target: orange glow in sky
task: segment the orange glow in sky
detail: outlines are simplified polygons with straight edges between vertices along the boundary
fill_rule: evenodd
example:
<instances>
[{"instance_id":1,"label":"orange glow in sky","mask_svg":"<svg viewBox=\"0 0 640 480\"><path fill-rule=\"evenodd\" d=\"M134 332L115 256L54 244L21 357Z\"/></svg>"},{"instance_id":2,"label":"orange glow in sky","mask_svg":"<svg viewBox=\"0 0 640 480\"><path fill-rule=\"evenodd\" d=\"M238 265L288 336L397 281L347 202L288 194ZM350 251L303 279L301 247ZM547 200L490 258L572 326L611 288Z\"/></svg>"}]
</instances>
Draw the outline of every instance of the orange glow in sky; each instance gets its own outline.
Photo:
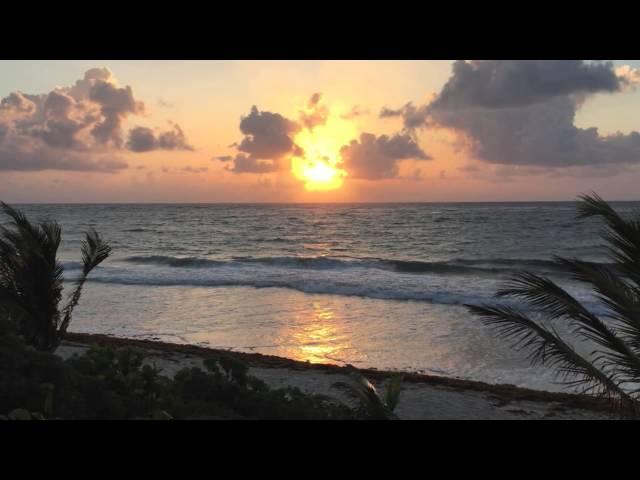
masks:
<instances>
[{"instance_id":1,"label":"orange glow in sky","mask_svg":"<svg viewBox=\"0 0 640 480\"><path fill-rule=\"evenodd\" d=\"M293 156L291 160L291 170L295 178L304 182L306 191L325 191L338 189L342 186L347 173L344 169L340 168L341 157L340 152L341 147L349 143L349 141L357 136L356 127L350 122L334 112L330 112L325 124L316 126L312 129L303 129L295 136L295 143L304 150L304 156Z\"/></svg>"}]
</instances>

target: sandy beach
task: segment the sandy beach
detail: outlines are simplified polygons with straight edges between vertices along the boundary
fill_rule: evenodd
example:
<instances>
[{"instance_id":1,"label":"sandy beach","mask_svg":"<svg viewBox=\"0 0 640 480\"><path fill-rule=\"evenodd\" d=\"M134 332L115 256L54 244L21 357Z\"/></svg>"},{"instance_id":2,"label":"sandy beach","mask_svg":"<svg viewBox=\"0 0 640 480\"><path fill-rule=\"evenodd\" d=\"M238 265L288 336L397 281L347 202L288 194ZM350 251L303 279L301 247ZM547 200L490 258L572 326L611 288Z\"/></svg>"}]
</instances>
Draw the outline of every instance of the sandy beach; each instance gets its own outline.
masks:
<instances>
[{"instance_id":1,"label":"sandy beach","mask_svg":"<svg viewBox=\"0 0 640 480\"><path fill-rule=\"evenodd\" d=\"M472 420L567 420L571 419L590 420L606 420L620 418L602 401L586 396L524 389L509 385L492 385L484 383L405 372L400 402L396 411L401 420L445 420L449 419ZM300 388L303 392L327 395L346 402L350 400L333 384L346 379L346 369L339 366L295 361L281 357L224 351L229 355L237 356L250 366L250 374L261 379L273 388L290 386ZM80 354L96 343L120 347L135 347L145 350L145 362L162 369L162 374L171 376L184 367L202 367L204 358L218 354L222 351L187 345L178 345L152 341L127 339L101 335L69 334L56 353L65 359L76 353ZM368 369L360 371L378 388L382 388L383 380L393 373Z\"/></svg>"}]
</instances>

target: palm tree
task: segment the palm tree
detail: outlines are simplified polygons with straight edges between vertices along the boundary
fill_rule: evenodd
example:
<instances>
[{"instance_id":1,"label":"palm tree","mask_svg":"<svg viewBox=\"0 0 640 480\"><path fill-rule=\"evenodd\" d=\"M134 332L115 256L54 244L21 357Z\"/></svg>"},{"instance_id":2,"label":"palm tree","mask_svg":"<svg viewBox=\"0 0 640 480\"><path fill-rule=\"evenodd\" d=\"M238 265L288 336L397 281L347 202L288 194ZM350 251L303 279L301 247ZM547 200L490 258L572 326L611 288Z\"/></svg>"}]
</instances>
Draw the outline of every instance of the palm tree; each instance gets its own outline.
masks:
<instances>
[{"instance_id":1,"label":"palm tree","mask_svg":"<svg viewBox=\"0 0 640 480\"><path fill-rule=\"evenodd\" d=\"M54 221L47 220L34 225L19 211L1 202L0 207L3 212L10 217L9 226L0 226L0 314L12 320L27 343L40 350L53 351L57 348L70 323L74 308L78 304L84 284L90 272L110 255L111 249L101 238L95 230L90 229L82 245L82 271L65 306L60 310L63 285L63 268L57 259L57 253L61 240L61 227Z\"/></svg>"},{"instance_id":2,"label":"palm tree","mask_svg":"<svg viewBox=\"0 0 640 480\"><path fill-rule=\"evenodd\" d=\"M565 385L575 388L582 393L605 396L621 404L637 409L640 398L640 218L624 219L603 199L594 194L579 197L578 218L599 217L605 222L606 229L602 234L612 265L595 264L572 258L554 257L555 263L573 279L591 288L595 297L602 305L606 314L596 315L565 290L548 278L527 272L519 273L503 288L496 293L496 297L526 301L536 320L520 309L507 306L467 305L471 312L478 315L485 324L493 328L499 338L509 340L513 348L527 351L531 364L542 364L553 368L557 379ZM578 353L574 347L576 341L591 341L596 347L588 354ZM553 325L562 322L566 325L573 342L563 337Z\"/></svg>"}]
</instances>

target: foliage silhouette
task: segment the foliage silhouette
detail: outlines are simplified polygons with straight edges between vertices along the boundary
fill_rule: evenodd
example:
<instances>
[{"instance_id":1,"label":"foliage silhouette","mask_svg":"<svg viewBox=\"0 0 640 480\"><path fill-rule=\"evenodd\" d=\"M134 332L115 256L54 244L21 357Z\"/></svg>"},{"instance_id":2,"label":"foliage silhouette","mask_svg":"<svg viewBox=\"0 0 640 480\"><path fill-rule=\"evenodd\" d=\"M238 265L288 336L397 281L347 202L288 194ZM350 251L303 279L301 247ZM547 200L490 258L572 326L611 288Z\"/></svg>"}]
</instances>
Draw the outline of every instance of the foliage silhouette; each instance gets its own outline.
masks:
<instances>
[{"instance_id":1,"label":"foliage silhouette","mask_svg":"<svg viewBox=\"0 0 640 480\"><path fill-rule=\"evenodd\" d=\"M9 226L0 226L0 314L14 322L27 343L42 351L55 351L71 322L73 311L80 299L83 287L90 272L110 255L111 249L93 228L89 230L81 247L82 259L82 269L66 304L60 309L63 286L63 268L56 256L61 240L61 228L55 221L47 220L34 224L29 221L24 214L2 202L0 208L10 219Z\"/></svg>"},{"instance_id":2,"label":"foliage silhouette","mask_svg":"<svg viewBox=\"0 0 640 480\"><path fill-rule=\"evenodd\" d=\"M518 273L497 293L495 297L527 302L530 312L507 305L467 305L470 311L478 315L485 324L493 328L499 338L507 339L513 348L527 351L531 364L541 364L553 368L556 378L562 383L583 393L608 397L620 406L632 407L637 412L640 389L640 218L623 219L610 205L596 194L581 196L578 206L578 219L597 217L604 221L606 228L602 234L612 265L596 264L572 258L554 257L555 263L574 280L591 288L595 297L603 306L605 314L597 316L567 291L548 278L528 272ZM594 345L588 354L579 353L575 347L575 341L588 342ZM569 334L561 335L556 327L558 321L568 326Z\"/></svg>"}]
</instances>

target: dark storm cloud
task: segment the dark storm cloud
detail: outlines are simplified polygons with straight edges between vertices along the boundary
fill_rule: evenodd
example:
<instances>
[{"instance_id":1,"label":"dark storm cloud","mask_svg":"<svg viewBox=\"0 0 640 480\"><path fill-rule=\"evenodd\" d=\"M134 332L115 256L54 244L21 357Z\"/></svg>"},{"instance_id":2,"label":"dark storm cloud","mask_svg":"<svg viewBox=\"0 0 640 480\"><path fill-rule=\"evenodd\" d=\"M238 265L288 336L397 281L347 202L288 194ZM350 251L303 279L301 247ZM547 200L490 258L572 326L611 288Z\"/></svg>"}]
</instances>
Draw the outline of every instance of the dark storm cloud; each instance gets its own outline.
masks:
<instances>
[{"instance_id":1,"label":"dark storm cloud","mask_svg":"<svg viewBox=\"0 0 640 480\"><path fill-rule=\"evenodd\" d=\"M345 146L341 149L342 165L349 173L349 177L372 180L398 177L398 164L400 160L408 159L427 160L431 159L408 134L398 134L391 137L385 135L377 136L370 133L362 133L359 140L352 140L350 144Z\"/></svg>"},{"instance_id":2,"label":"dark storm cloud","mask_svg":"<svg viewBox=\"0 0 640 480\"><path fill-rule=\"evenodd\" d=\"M28 171L49 169L112 172L126 168L126 164L116 156L124 146L122 129L123 123L129 115L138 115L144 113L144 103L136 99L130 86L119 87L108 68L95 68L87 71L82 78L69 87L59 87L46 94L34 95L15 92L0 100L0 170ZM188 144L180 127L175 125L172 129L154 136L153 145L155 149L193 149ZM137 131L136 151L145 151L144 135Z\"/></svg>"},{"instance_id":3,"label":"dark storm cloud","mask_svg":"<svg viewBox=\"0 0 640 480\"><path fill-rule=\"evenodd\" d=\"M152 129L144 127L136 127L129 131L129 137L127 143L127 148L135 152L145 152L157 150L185 150L194 151L193 147L189 145L181 128L175 123L172 129L164 132L157 134Z\"/></svg>"}]
</instances>

